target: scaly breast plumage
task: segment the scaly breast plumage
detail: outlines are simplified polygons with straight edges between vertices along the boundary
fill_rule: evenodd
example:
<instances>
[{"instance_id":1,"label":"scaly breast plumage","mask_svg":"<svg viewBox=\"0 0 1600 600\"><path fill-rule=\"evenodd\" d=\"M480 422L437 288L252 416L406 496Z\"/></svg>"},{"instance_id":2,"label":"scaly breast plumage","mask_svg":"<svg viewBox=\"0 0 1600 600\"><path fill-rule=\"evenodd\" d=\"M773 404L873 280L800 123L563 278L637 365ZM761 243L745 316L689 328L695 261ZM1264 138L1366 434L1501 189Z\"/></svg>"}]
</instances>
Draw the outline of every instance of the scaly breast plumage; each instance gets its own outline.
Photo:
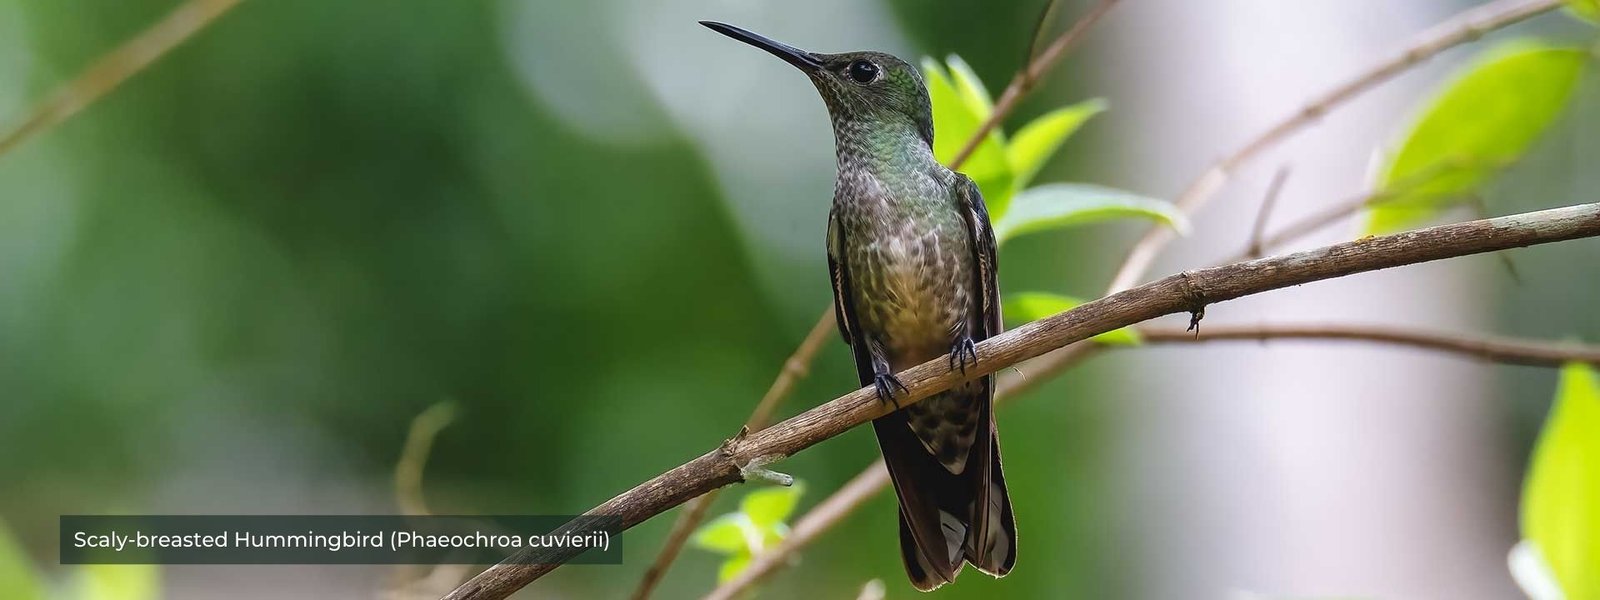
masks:
<instances>
[{"instance_id":1,"label":"scaly breast plumage","mask_svg":"<svg viewBox=\"0 0 1600 600\"><path fill-rule=\"evenodd\" d=\"M969 319L972 275L970 254L964 232L958 229L934 227L920 228L908 223L903 230L891 235L878 236L870 242L858 245L852 261L852 274L856 282L856 304L863 327L878 337L890 351L892 361L917 363L947 351L955 330Z\"/></svg>"}]
</instances>

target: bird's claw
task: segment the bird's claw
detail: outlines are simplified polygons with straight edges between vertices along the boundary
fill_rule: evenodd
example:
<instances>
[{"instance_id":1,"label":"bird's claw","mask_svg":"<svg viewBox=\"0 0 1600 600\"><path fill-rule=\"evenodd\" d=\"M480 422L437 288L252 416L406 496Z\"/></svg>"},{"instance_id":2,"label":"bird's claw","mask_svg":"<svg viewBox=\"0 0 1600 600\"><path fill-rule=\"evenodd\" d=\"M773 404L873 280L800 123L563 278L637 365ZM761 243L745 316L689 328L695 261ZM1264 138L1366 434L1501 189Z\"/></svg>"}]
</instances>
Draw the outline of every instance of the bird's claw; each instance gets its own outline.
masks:
<instances>
[{"instance_id":1,"label":"bird's claw","mask_svg":"<svg viewBox=\"0 0 1600 600\"><path fill-rule=\"evenodd\" d=\"M880 402L893 404L897 410L900 406L895 398L894 389L897 388L903 393L909 393L908 388L892 374L888 373L881 373L874 376L874 386Z\"/></svg>"},{"instance_id":2,"label":"bird's claw","mask_svg":"<svg viewBox=\"0 0 1600 600\"><path fill-rule=\"evenodd\" d=\"M953 344L949 357L949 366L951 371L960 370L964 375L970 359L971 365L976 365L978 361L976 353L975 343L970 336L963 336Z\"/></svg>"}]
</instances>

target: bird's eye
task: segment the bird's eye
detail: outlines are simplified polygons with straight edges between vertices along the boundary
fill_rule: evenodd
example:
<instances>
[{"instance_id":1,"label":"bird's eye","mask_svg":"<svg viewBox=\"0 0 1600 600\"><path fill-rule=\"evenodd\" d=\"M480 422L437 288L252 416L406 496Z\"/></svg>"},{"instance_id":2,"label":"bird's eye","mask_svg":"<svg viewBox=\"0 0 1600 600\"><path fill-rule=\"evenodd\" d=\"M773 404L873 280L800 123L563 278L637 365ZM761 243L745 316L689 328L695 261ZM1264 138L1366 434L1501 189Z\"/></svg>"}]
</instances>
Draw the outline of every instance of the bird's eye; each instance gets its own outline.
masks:
<instances>
[{"instance_id":1,"label":"bird's eye","mask_svg":"<svg viewBox=\"0 0 1600 600\"><path fill-rule=\"evenodd\" d=\"M858 60L851 63L847 69L848 76L855 81L863 84L870 83L875 80L878 76L880 69L876 64L866 60Z\"/></svg>"}]
</instances>

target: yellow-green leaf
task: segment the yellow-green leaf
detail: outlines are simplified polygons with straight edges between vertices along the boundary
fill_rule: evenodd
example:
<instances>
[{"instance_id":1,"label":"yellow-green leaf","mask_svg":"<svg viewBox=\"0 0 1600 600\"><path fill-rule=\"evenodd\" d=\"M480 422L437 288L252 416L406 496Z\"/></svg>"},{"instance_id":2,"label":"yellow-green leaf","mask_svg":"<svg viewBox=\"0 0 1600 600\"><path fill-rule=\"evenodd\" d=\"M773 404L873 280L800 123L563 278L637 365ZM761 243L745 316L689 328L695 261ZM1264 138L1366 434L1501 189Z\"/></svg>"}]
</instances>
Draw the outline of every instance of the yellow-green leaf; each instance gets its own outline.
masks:
<instances>
[{"instance_id":1,"label":"yellow-green leaf","mask_svg":"<svg viewBox=\"0 0 1600 600\"><path fill-rule=\"evenodd\" d=\"M1563 367L1556 396L1536 446L1522 498L1521 522L1523 537L1534 543L1568 598L1600 598L1600 383L1594 370L1578 363Z\"/></svg>"},{"instance_id":2,"label":"yellow-green leaf","mask_svg":"<svg viewBox=\"0 0 1600 600\"><path fill-rule=\"evenodd\" d=\"M790 486L762 488L749 493L741 500L740 509L754 524L758 529L765 530L782 523L794 510L803 492L803 486L799 481Z\"/></svg>"},{"instance_id":3,"label":"yellow-green leaf","mask_svg":"<svg viewBox=\"0 0 1600 600\"><path fill-rule=\"evenodd\" d=\"M743 552L727 558L721 565L718 574L718 583L725 583L735 578L747 568L752 559L752 555L748 552Z\"/></svg>"},{"instance_id":4,"label":"yellow-green leaf","mask_svg":"<svg viewBox=\"0 0 1600 600\"><path fill-rule=\"evenodd\" d=\"M953 54L947 57L946 62L949 72L962 100L966 103L970 111L981 119L986 119L992 114L993 106L992 100L985 86L970 65L958 56Z\"/></svg>"},{"instance_id":5,"label":"yellow-green leaf","mask_svg":"<svg viewBox=\"0 0 1600 600\"><path fill-rule=\"evenodd\" d=\"M1007 146L1007 156L1013 175L1013 186L1019 190L1026 187L1065 140L1090 118L1106 109L1107 103L1101 99L1091 99L1073 105L1057 109L1035 119L1016 132Z\"/></svg>"},{"instance_id":6,"label":"yellow-green leaf","mask_svg":"<svg viewBox=\"0 0 1600 600\"><path fill-rule=\"evenodd\" d=\"M1082 304L1082 300L1067 296L1041 292L1023 292L1005 295L1002 300L1002 313L1008 325L1012 327L1060 313ZM1129 328L1121 328L1092 337L1098 342L1115 345L1138 345L1142 341L1137 332Z\"/></svg>"},{"instance_id":7,"label":"yellow-green leaf","mask_svg":"<svg viewBox=\"0 0 1600 600\"><path fill-rule=\"evenodd\" d=\"M1164 224L1184 234L1188 229L1188 222L1183 213L1169 202L1139 196L1122 190L1087 184L1056 183L1038 186L1023 191L1014 198L1011 208L994 221L994 229L998 244L1027 233L1071 226L1127 218L1149 219Z\"/></svg>"},{"instance_id":8,"label":"yellow-green leaf","mask_svg":"<svg viewBox=\"0 0 1600 600\"><path fill-rule=\"evenodd\" d=\"M946 164L950 163L987 118L987 112L978 112L953 82L943 66L931 58L924 58L922 67L931 102L935 129L934 150L936 158ZM997 127L988 133L958 170L968 175L979 187L991 211L998 214L1010 200L1012 175L1006 158L1004 137Z\"/></svg>"},{"instance_id":9,"label":"yellow-green leaf","mask_svg":"<svg viewBox=\"0 0 1600 600\"><path fill-rule=\"evenodd\" d=\"M157 565L127 565L93 564L80 567L78 573L78 600L153 600L161 596L160 576Z\"/></svg>"},{"instance_id":10,"label":"yellow-green leaf","mask_svg":"<svg viewBox=\"0 0 1600 600\"><path fill-rule=\"evenodd\" d=\"M1522 155L1544 133L1566 107L1589 58L1587 50L1519 42L1493 50L1445 87L1422 113L1379 178L1378 191L1386 196L1370 211L1367 233L1378 234L1411 228L1432 219L1442 207L1475 194L1505 166Z\"/></svg>"},{"instance_id":11,"label":"yellow-green leaf","mask_svg":"<svg viewBox=\"0 0 1600 600\"><path fill-rule=\"evenodd\" d=\"M749 550L749 537L755 528L743 513L730 513L718 517L702 525L691 538L691 543L698 548L723 554L731 554Z\"/></svg>"},{"instance_id":12,"label":"yellow-green leaf","mask_svg":"<svg viewBox=\"0 0 1600 600\"><path fill-rule=\"evenodd\" d=\"M1600 0L1567 0L1567 9L1573 14L1581 18L1591 22L1600 23Z\"/></svg>"},{"instance_id":13,"label":"yellow-green leaf","mask_svg":"<svg viewBox=\"0 0 1600 600\"><path fill-rule=\"evenodd\" d=\"M35 600L43 598L43 590L29 558L20 545L15 541L5 523L0 523L0 598L23 600Z\"/></svg>"}]
</instances>

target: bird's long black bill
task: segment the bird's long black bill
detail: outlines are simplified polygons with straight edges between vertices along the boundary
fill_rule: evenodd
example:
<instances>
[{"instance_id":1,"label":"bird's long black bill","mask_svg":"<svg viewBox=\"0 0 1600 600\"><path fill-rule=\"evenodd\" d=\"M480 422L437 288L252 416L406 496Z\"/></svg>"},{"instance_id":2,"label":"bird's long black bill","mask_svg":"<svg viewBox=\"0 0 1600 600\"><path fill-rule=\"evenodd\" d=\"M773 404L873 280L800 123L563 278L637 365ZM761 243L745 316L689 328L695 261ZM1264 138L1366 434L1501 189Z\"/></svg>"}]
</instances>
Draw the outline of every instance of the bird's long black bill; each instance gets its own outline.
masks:
<instances>
[{"instance_id":1,"label":"bird's long black bill","mask_svg":"<svg viewBox=\"0 0 1600 600\"><path fill-rule=\"evenodd\" d=\"M823 63L813 54L735 26L713 21L698 21L704 26L724 35L764 50L805 71L813 71L823 67Z\"/></svg>"}]
</instances>

